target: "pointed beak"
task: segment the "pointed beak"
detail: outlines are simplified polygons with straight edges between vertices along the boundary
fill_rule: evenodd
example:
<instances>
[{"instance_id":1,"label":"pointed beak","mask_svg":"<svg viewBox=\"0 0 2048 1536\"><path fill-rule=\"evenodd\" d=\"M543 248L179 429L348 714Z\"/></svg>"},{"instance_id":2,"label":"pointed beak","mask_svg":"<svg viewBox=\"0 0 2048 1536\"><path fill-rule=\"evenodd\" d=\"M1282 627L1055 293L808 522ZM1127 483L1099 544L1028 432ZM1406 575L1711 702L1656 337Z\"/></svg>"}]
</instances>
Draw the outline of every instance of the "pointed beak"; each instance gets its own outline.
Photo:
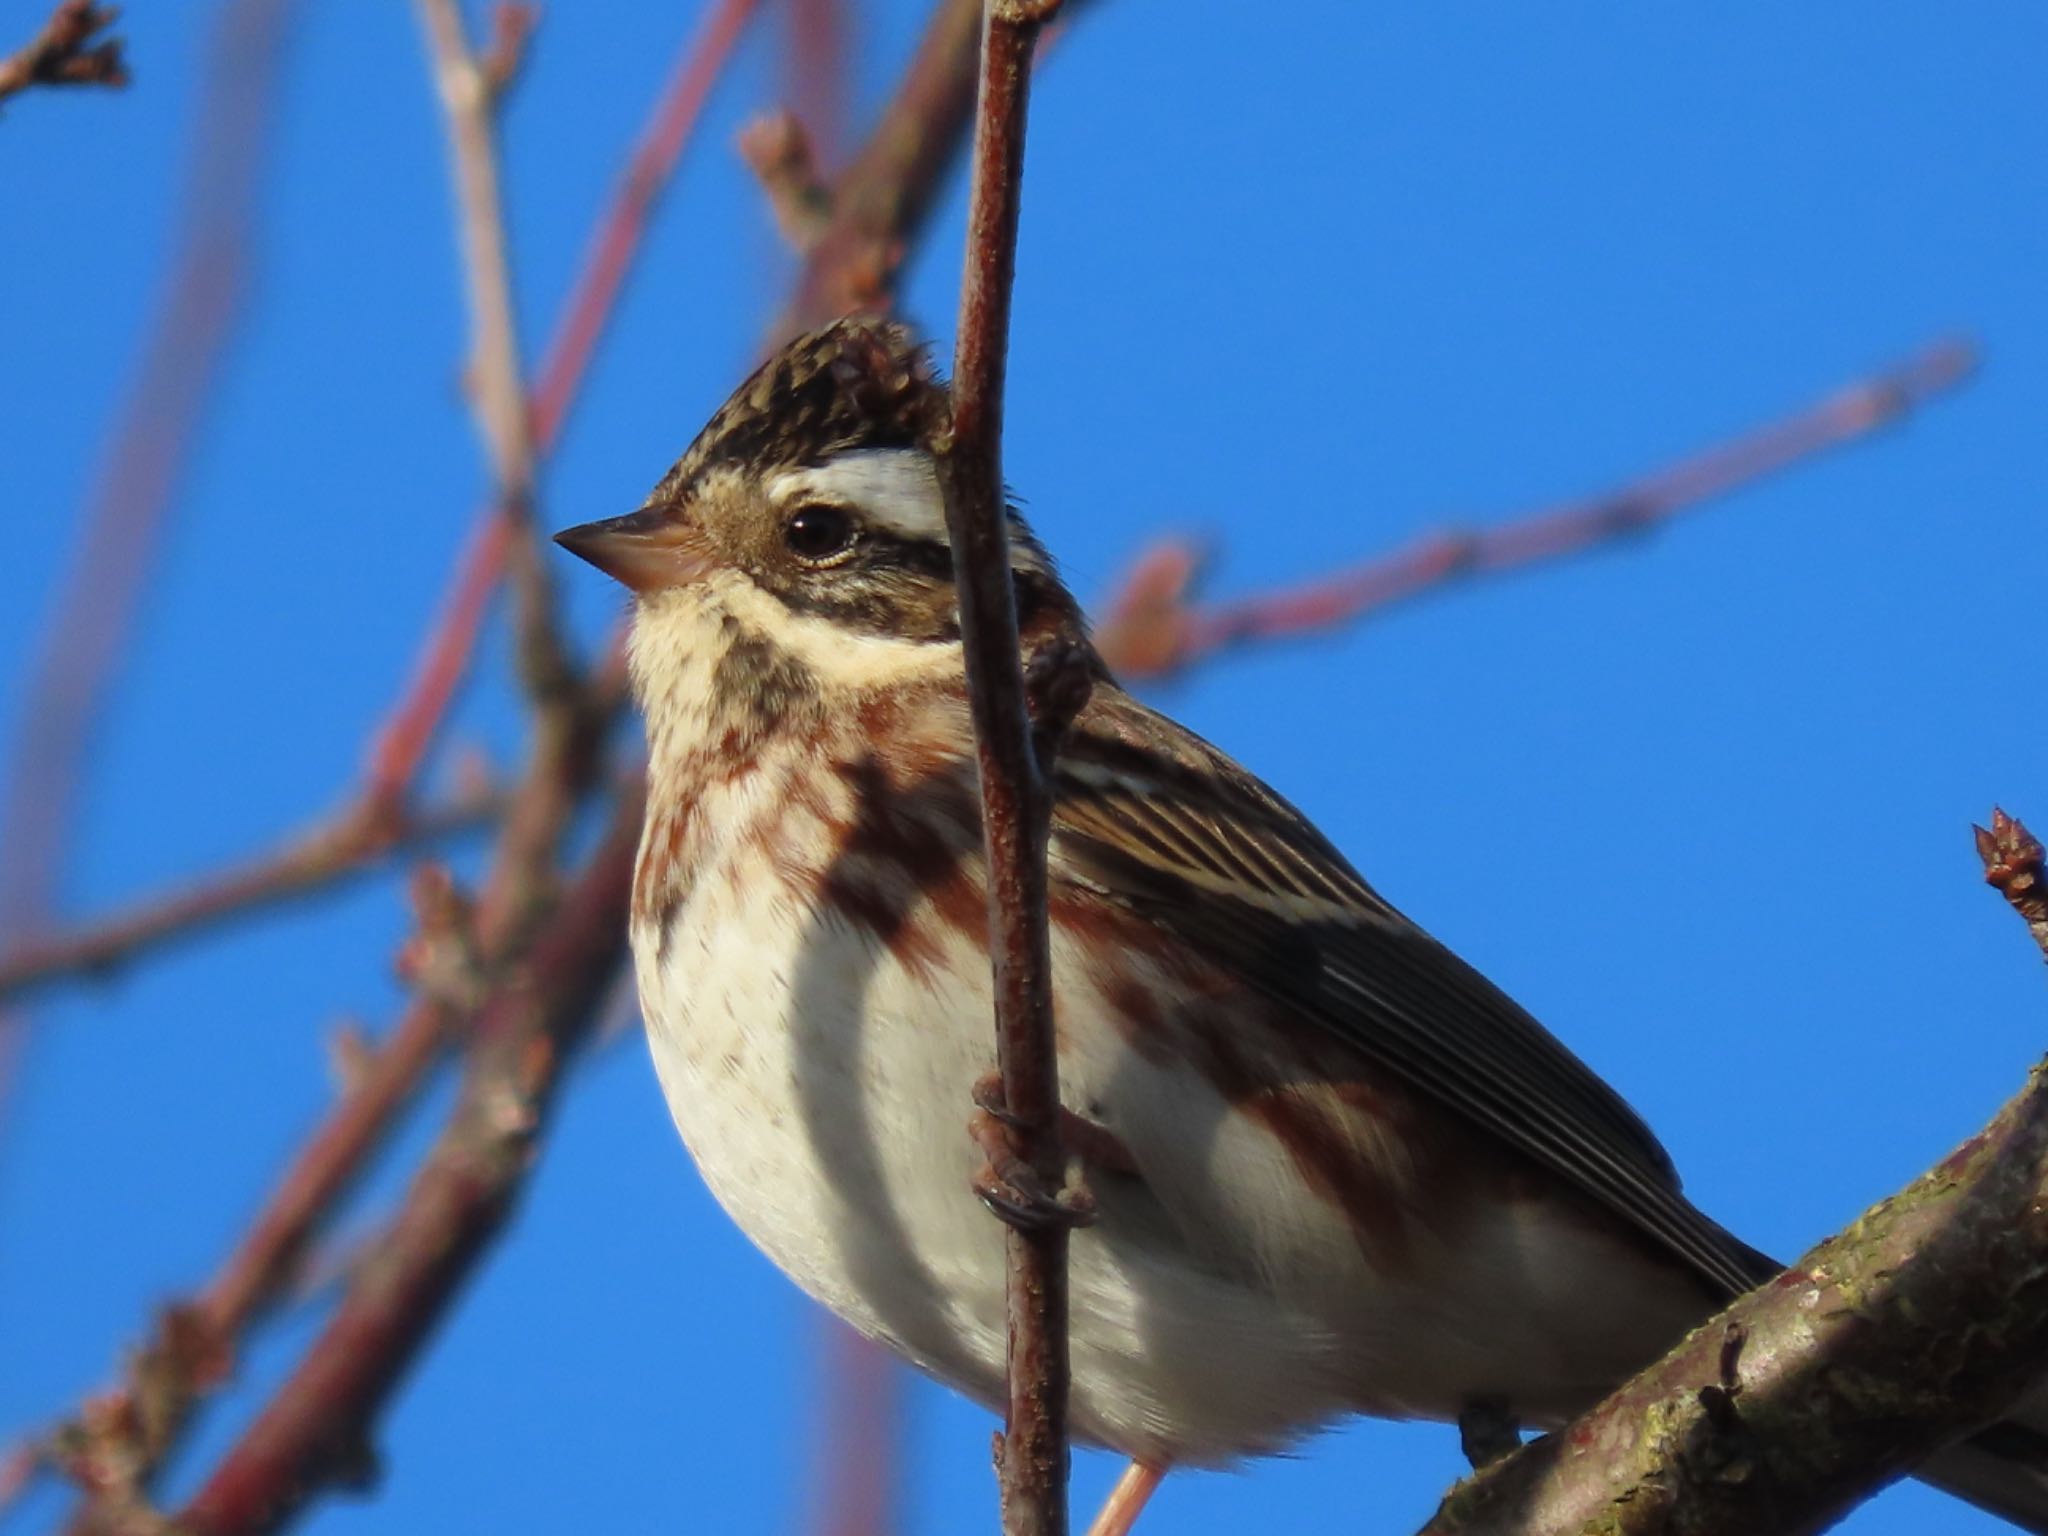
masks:
<instances>
[{"instance_id":1,"label":"pointed beak","mask_svg":"<svg viewBox=\"0 0 2048 1536\"><path fill-rule=\"evenodd\" d=\"M663 509L645 508L626 515L576 526L555 534L555 542L639 594L691 581L703 573L704 561L695 549L690 526Z\"/></svg>"}]
</instances>

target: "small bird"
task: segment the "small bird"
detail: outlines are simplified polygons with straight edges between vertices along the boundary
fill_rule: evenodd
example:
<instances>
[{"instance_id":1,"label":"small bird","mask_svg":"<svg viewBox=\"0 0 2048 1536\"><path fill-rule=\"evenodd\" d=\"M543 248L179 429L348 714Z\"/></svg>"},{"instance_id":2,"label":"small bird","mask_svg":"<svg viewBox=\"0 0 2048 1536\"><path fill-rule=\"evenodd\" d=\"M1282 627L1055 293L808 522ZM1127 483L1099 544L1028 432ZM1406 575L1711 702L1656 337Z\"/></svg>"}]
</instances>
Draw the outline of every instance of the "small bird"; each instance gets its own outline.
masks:
<instances>
[{"instance_id":1,"label":"small bird","mask_svg":"<svg viewBox=\"0 0 2048 1536\"><path fill-rule=\"evenodd\" d=\"M1101 1531L1122 1530L1164 1470L1275 1453L1344 1414L1556 1427L1779 1267L1690 1204L1662 1147L1624 1101L1514 1002L1384 900L1302 814L1222 752L1121 689L1086 644L1082 614L1023 518L1007 519L1019 628L1027 661L1063 646L1093 672L1093 689L1054 758L1049 911L1064 1150L1094 1214L1070 1245L1072 1429L1134 1464ZM847 320L789 343L731 396L637 512L565 531L558 542L632 589L631 674L648 730L649 798L632 899L631 944L651 1054L677 1127L714 1195L747 1235L806 1291L867 1335L983 1403L1001 1402L1005 1364L1003 1247L973 1187L987 1156L965 1125L994 1055L979 798L950 547L929 440L947 396L909 332L878 320ZM2001 1425L2005 1440L1947 1451L1923 1475L2031 1530L2048 1532L2048 1482L2032 1431ZM2006 1459L2016 1435L2037 1447L2031 1466Z\"/></svg>"}]
</instances>

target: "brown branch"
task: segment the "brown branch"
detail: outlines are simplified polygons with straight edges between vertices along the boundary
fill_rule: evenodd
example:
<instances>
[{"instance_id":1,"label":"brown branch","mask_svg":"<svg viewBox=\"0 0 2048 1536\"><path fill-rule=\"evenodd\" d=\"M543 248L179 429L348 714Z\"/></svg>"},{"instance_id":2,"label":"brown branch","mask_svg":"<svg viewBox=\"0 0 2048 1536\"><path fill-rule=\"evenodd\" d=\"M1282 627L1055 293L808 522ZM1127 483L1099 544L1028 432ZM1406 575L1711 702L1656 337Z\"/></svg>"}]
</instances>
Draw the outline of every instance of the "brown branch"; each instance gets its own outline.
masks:
<instances>
[{"instance_id":1,"label":"brown branch","mask_svg":"<svg viewBox=\"0 0 2048 1536\"><path fill-rule=\"evenodd\" d=\"M1063 1180L1048 938L1046 849L1052 799L1026 694L1010 565L1001 463L1002 408L1032 54L1039 31L1057 0L989 0L983 20L966 251L949 425L938 461L954 560L967 679L977 747L989 889L989 945L993 972L1000 1101L988 1108L1007 1130L1009 1154L1029 1181L1024 1202L990 1201L1005 1220L1008 1364L1005 1428L996 1450L1006 1536L1062 1536L1066 1529L1068 1346L1066 1273L1069 1219L1051 1195Z\"/></svg>"},{"instance_id":2,"label":"brown branch","mask_svg":"<svg viewBox=\"0 0 2048 1536\"><path fill-rule=\"evenodd\" d=\"M523 53L531 22L511 19L524 13L500 9L492 60L471 51L457 0L417 0L447 126L472 337L467 381L477 423L493 472L497 520L505 525L504 554L509 562L515 597L515 632L520 671L547 731L573 695L567 652L557 626L554 599L534 521L537 452L520 353L498 152L498 114L505 88Z\"/></svg>"},{"instance_id":3,"label":"brown branch","mask_svg":"<svg viewBox=\"0 0 2048 1536\"><path fill-rule=\"evenodd\" d=\"M1686 511L1828 450L1867 436L1966 380L1976 368L1976 350L1968 341L1950 339L1773 424L1714 447L1612 492L1546 509L1481 532L1454 530L1429 534L1403 549L1334 576L1250 598L1202 607L1189 600L1203 560L1186 541L1166 541L1146 553L1107 607L1096 644L1113 667L1128 678L1161 678L1184 670L1193 663L1247 643L1305 636L1348 625L1403 600L1457 581L1574 555L1654 529Z\"/></svg>"},{"instance_id":4,"label":"brown branch","mask_svg":"<svg viewBox=\"0 0 2048 1536\"><path fill-rule=\"evenodd\" d=\"M0 959L0 997L119 964L150 948L279 900L309 892L366 867L380 856L469 823L469 805L410 816L404 803L457 693L506 559L510 531L493 504L478 520L411 680L372 740L362 796L275 855L201 879L182 890L96 924L18 948ZM588 366L624 285L656 199L676 167L710 91L758 0L723 0L703 30L683 48L592 241L531 393L531 435L538 454L550 451L588 372ZM32 800L49 810L48 785L71 780L54 765L75 759L75 749L54 750L56 739L82 740L82 725L56 726L58 712L39 686L29 717L52 722L36 732L42 745L16 772L17 791L9 798L17 821L38 833L1 839L11 851L28 848L50 824L47 817L30 820L23 808ZM48 648L71 669L85 650L75 635ZM99 624L120 606L67 605L65 612ZM10 878L18 887L41 861L24 855L9 862ZM623 683L617 674L594 687L602 710ZM0 907L26 912L37 904L19 898ZM473 820L484 821L493 808L478 802ZM79 692L68 674L65 696Z\"/></svg>"},{"instance_id":5,"label":"brown branch","mask_svg":"<svg viewBox=\"0 0 2048 1536\"><path fill-rule=\"evenodd\" d=\"M61 0L35 38L11 55L0 59L0 102L34 85L55 86L93 85L124 88L130 81L120 37L94 38L118 19L119 9L82 0Z\"/></svg>"},{"instance_id":6,"label":"brown branch","mask_svg":"<svg viewBox=\"0 0 2048 1536\"><path fill-rule=\"evenodd\" d=\"M203 1536L276 1531L326 1486L355 1477L371 1464L367 1440L376 1416L513 1211L562 1073L585 1039L624 951L624 921L641 812L641 796L627 792L613 806L604 838L518 968L493 994L476 1022L478 1044L454 1113L382 1238L365 1257L344 1298L298 1366L179 1517L182 1528Z\"/></svg>"},{"instance_id":7,"label":"brown branch","mask_svg":"<svg viewBox=\"0 0 2048 1536\"><path fill-rule=\"evenodd\" d=\"M345 878L370 872L382 862L489 823L504 810L504 796L491 784L477 783L438 805L391 820L371 815L364 804L351 807L287 842L282 848L70 930L48 934L0 956L0 1002L14 1002L43 987L83 976L100 976L134 962L172 940L189 937L251 912L272 908L340 884Z\"/></svg>"},{"instance_id":8,"label":"brown branch","mask_svg":"<svg viewBox=\"0 0 2048 1536\"><path fill-rule=\"evenodd\" d=\"M862 148L834 186L831 223L812 246L791 305L773 329L773 342L852 312L887 310L908 244L904 232L920 224L963 140L973 108L981 0L940 0L903 78Z\"/></svg>"},{"instance_id":9,"label":"brown branch","mask_svg":"<svg viewBox=\"0 0 2048 1536\"><path fill-rule=\"evenodd\" d=\"M1976 848L1985 868L1986 881L1999 890L2027 923L2033 939L2048 959L2048 875L2044 875L2044 848L2020 822L1995 807L1990 829L1975 827Z\"/></svg>"},{"instance_id":10,"label":"brown branch","mask_svg":"<svg viewBox=\"0 0 2048 1536\"><path fill-rule=\"evenodd\" d=\"M1573 1424L1491 1465L1452 1490L1422 1536L1557 1536L1595 1529L1617 1536L1728 1536L1821 1530L1880 1488L2010 1410L2036 1386L2048 1364L2048 1061L1986 1129L1909 1187L1736 1303ZM2041 846L2001 811L1978 841L1986 870L2042 939ZM1960 1446L1929 1463L1922 1475L1974 1497L1964 1478L2000 1446Z\"/></svg>"},{"instance_id":11,"label":"brown branch","mask_svg":"<svg viewBox=\"0 0 2048 1536\"><path fill-rule=\"evenodd\" d=\"M783 57L788 102L802 123L807 141L819 149L824 163L835 163L843 150L846 108L850 90L850 68L854 53L849 31L846 0L786 0L787 45Z\"/></svg>"}]
</instances>

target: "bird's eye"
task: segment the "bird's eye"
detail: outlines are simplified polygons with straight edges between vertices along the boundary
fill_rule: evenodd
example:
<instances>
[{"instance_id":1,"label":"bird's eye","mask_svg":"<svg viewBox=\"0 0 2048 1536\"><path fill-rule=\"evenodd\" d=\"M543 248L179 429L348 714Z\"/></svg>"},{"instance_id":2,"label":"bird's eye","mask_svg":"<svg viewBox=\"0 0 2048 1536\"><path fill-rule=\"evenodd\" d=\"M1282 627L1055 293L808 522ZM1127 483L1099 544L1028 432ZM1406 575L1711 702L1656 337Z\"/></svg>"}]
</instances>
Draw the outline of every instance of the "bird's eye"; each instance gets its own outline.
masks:
<instances>
[{"instance_id":1,"label":"bird's eye","mask_svg":"<svg viewBox=\"0 0 2048 1536\"><path fill-rule=\"evenodd\" d=\"M784 527L784 542L798 558L808 562L822 563L845 553L852 548L856 532L853 517L843 508L823 504L804 507L792 513Z\"/></svg>"}]
</instances>

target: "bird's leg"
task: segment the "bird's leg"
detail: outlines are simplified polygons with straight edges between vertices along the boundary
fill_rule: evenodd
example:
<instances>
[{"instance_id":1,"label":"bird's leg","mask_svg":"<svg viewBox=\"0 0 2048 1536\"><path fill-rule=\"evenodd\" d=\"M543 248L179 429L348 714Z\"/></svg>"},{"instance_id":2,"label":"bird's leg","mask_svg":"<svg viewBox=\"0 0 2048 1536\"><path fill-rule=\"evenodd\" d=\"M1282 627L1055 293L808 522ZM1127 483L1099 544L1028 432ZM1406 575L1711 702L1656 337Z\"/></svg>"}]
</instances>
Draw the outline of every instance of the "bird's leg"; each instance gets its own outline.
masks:
<instances>
[{"instance_id":1,"label":"bird's leg","mask_svg":"<svg viewBox=\"0 0 2048 1536\"><path fill-rule=\"evenodd\" d=\"M1476 1471L1521 1447L1520 1424L1504 1398L1478 1398L1468 1402L1461 1408L1458 1419L1462 1450L1472 1468Z\"/></svg>"},{"instance_id":2,"label":"bird's leg","mask_svg":"<svg viewBox=\"0 0 2048 1536\"><path fill-rule=\"evenodd\" d=\"M1140 1513L1163 1480L1169 1468L1134 1459L1126 1467L1089 1528L1088 1536L1129 1536Z\"/></svg>"},{"instance_id":3,"label":"bird's leg","mask_svg":"<svg viewBox=\"0 0 2048 1536\"><path fill-rule=\"evenodd\" d=\"M1049 1190L1029 1165L1017 1155L1014 1134L1017 1122L1002 1100L1000 1078L992 1073L977 1081L972 1092L977 1109L970 1118L969 1131L987 1160L973 1180L974 1193L1001 1219L1022 1231L1038 1230L1057 1225L1072 1227L1090 1224L1096 1215L1093 1201L1084 1187Z\"/></svg>"}]
</instances>

